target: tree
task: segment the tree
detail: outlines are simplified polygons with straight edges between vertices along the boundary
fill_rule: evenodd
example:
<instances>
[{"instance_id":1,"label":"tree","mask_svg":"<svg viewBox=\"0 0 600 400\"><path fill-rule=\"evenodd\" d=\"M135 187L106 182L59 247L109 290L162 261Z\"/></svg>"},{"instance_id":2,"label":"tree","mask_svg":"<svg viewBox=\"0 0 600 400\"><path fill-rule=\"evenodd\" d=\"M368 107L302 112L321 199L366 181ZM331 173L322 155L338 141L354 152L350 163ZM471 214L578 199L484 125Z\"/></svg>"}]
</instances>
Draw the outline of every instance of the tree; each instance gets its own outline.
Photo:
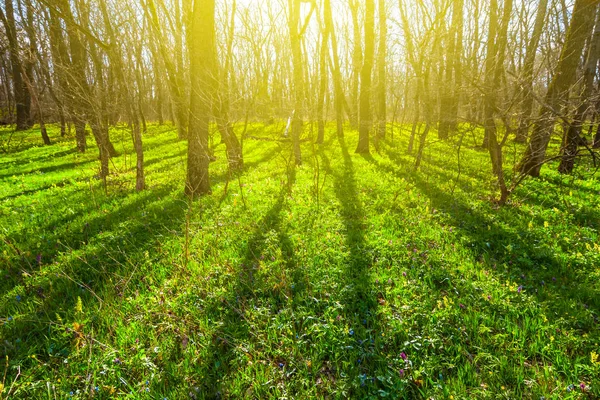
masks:
<instances>
[{"instance_id":1,"label":"tree","mask_svg":"<svg viewBox=\"0 0 600 400\"><path fill-rule=\"evenodd\" d=\"M386 71L387 31L387 17L385 4L385 0L378 0L378 7L379 29L378 59L377 60L377 71L378 77L377 96L378 124L377 139L384 139L386 135L386 124L387 120L386 111Z\"/></svg>"},{"instance_id":2,"label":"tree","mask_svg":"<svg viewBox=\"0 0 600 400\"><path fill-rule=\"evenodd\" d=\"M546 151L554 128L556 117L560 113L572 85L575 81L577 69L586 39L590 36L595 16L594 10L597 4L597 0L576 0L572 17L554 76L550 83L539 115L534 125L532 134L525 153L520 162L518 168L522 173L534 177L538 177L542 166L545 161Z\"/></svg>"},{"instance_id":3,"label":"tree","mask_svg":"<svg viewBox=\"0 0 600 400\"><path fill-rule=\"evenodd\" d=\"M345 102L345 97L342 85L342 77L338 52L338 44L333 22L330 0L324 0L323 7L325 30L330 38L332 59L331 66L334 85L334 107L336 119L337 134L340 138L344 136L343 123L343 106Z\"/></svg>"},{"instance_id":4,"label":"tree","mask_svg":"<svg viewBox=\"0 0 600 400\"><path fill-rule=\"evenodd\" d=\"M371 107L371 78L374 54L374 26L375 0L366 0L365 29L364 59L360 75L359 119L359 141L356 149L356 153L365 154L369 154L369 136L372 125L373 125Z\"/></svg>"},{"instance_id":5,"label":"tree","mask_svg":"<svg viewBox=\"0 0 600 400\"><path fill-rule=\"evenodd\" d=\"M303 66L302 52L300 40L303 31L299 30L300 18L300 10L301 0L288 0L288 8L289 12L288 23L290 41L291 45L293 66L293 81L294 103L294 109L292 113L292 143L295 162L296 165L301 165L302 161L300 145L300 136L303 129L302 111L303 107L304 89Z\"/></svg>"},{"instance_id":6,"label":"tree","mask_svg":"<svg viewBox=\"0 0 600 400\"><path fill-rule=\"evenodd\" d=\"M576 157L579 145L584 139L580 137L583 128L584 120L589 104L589 99L592 93L594 80L596 73L597 65L600 58L600 9L597 8L594 34L589 42L589 49L587 55L587 59L584 67L581 93L579 103L574 116L563 135L563 142L561 150L562 158L558 170L562 173L567 174L573 171Z\"/></svg>"},{"instance_id":7,"label":"tree","mask_svg":"<svg viewBox=\"0 0 600 400\"><path fill-rule=\"evenodd\" d=\"M14 97L16 105L16 130L26 130L31 128L31 118L30 114L31 104L31 96L24 79L25 67L20 52L19 41L16 27L13 0L5 0L5 14L0 8L0 18L3 22L8 40L10 56L10 61L12 68L12 74Z\"/></svg>"},{"instance_id":8,"label":"tree","mask_svg":"<svg viewBox=\"0 0 600 400\"><path fill-rule=\"evenodd\" d=\"M458 90L460 84L462 45L463 4L463 0L453 0L452 17L452 21L451 28L447 37L448 44L445 62L445 81L443 86L440 104L440 120L438 130L438 137L441 139L447 139L450 131L456 129L458 106L460 100Z\"/></svg>"},{"instance_id":9,"label":"tree","mask_svg":"<svg viewBox=\"0 0 600 400\"><path fill-rule=\"evenodd\" d=\"M189 37L190 71L190 103L188 137L188 155L187 176L185 190L186 195L193 198L199 195L210 193L209 168L210 158L208 144L210 115L213 103L215 82L213 82L217 75L216 60L215 25L215 0L196 0L193 7Z\"/></svg>"},{"instance_id":10,"label":"tree","mask_svg":"<svg viewBox=\"0 0 600 400\"><path fill-rule=\"evenodd\" d=\"M497 0L490 0L490 10L488 40L486 53L485 70L485 81L484 88L485 92L484 115L484 125L485 135L492 165L493 172L496 177L500 192L499 204L504 204L508 198L509 192L505 180L503 169L503 163L502 144L498 140L498 130L496 124L495 117L497 110L496 93L500 85L503 74L507 40L507 33L513 4L513 0L505 0L501 23L499 27L497 25L497 19L498 7Z\"/></svg>"},{"instance_id":11,"label":"tree","mask_svg":"<svg viewBox=\"0 0 600 400\"><path fill-rule=\"evenodd\" d=\"M540 0L538 5L533 32L527 46L523 69L523 80L521 90L521 111L520 120L515 139L516 142L522 143L526 142L528 135L531 116L534 101L533 96L534 66L539 43L544 26L546 15L548 0Z\"/></svg>"}]
</instances>

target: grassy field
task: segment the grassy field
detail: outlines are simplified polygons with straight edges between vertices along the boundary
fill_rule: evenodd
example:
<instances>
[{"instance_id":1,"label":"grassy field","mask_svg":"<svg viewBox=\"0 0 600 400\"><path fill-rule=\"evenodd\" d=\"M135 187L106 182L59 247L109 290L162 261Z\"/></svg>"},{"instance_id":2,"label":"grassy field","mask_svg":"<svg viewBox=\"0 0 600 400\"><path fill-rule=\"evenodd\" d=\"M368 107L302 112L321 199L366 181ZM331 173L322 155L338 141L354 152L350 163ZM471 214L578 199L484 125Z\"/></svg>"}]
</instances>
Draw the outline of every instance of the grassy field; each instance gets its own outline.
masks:
<instances>
[{"instance_id":1,"label":"grassy field","mask_svg":"<svg viewBox=\"0 0 600 400\"><path fill-rule=\"evenodd\" d=\"M481 132L466 133L458 154L458 139L428 145L420 172L412 172L413 156L406 153L408 131L398 132L370 158L353 154L358 134L349 130L345 141L338 141L332 127L323 146L303 145L304 166L289 169L290 149L286 143L248 139L244 143L245 171L238 176L228 176L223 144L215 144L216 162L211 164L212 194L190 203L183 195L186 149L171 126L151 126L144 140L148 191L134 192L135 159L129 131L116 129L111 134L120 156L113 159L106 191L95 177L99 170L98 153L91 137L87 154L76 153L74 139L60 140L56 127L50 130L54 145L41 148L38 130L14 134L0 159L0 377L3 388L0 398L32 399L341 398L424 398L447 399L486 398L600 398L600 182L591 165L579 165L576 176L559 176L553 163L543 169L543 179L525 181L502 209L490 202L494 192L489 156L475 147ZM275 130L253 125L250 134L267 137ZM507 163L512 163L520 148L506 147ZM3 130L0 139L5 145L12 131Z\"/></svg>"}]
</instances>

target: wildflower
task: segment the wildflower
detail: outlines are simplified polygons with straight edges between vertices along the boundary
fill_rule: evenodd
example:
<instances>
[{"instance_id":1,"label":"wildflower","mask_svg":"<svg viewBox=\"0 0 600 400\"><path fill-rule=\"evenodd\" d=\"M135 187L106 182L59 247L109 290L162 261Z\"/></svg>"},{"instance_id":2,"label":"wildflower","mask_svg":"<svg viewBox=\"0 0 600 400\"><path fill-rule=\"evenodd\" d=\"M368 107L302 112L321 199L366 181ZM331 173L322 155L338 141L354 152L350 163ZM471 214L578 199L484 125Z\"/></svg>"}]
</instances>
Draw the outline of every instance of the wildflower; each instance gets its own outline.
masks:
<instances>
[{"instance_id":1,"label":"wildflower","mask_svg":"<svg viewBox=\"0 0 600 400\"><path fill-rule=\"evenodd\" d=\"M18 303L19 302L21 301L21 296L20 295L16 295L16 299Z\"/></svg>"},{"instance_id":2,"label":"wildflower","mask_svg":"<svg viewBox=\"0 0 600 400\"><path fill-rule=\"evenodd\" d=\"M403 352L401 352L400 356L405 362L408 358L408 356Z\"/></svg>"},{"instance_id":3,"label":"wildflower","mask_svg":"<svg viewBox=\"0 0 600 400\"><path fill-rule=\"evenodd\" d=\"M122 362L119 358L115 358L113 361L113 363L118 364L122 364Z\"/></svg>"},{"instance_id":4,"label":"wildflower","mask_svg":"<svg viewBox=\"0 0 600 400\"><path fill-rule=\"evenodd\" d=\"M99 387L97 386L95 386L94 389L97 393L99 391Z\"/></svg>"},{"instance_id":5,"label":"wildflower","mask_svg":"<svg viewBox=\"0 0 600 400\"><path fill-rule=\"evenodd\" d=\"M459 306L461 309L465 309L466 307L464 304L460 303L459 302Z\"/></svg>"},{"instance_id":6,"label":"wildflower","mask_svg":"<svg viewBox=\"0 0 600 400\"><path fill-rule=\"evenodd\" d=\"M586 386L585 383L581 382L579 386L582 391L585 391L586 390Z\"/></svg>"},{"instance_id":7,"label":"wildflower","mask_svg":"<svg viewBox=\"0 0 600 400\"><path fill-rule=\"evenodd\" d=\"M37 264L39 265L41 264L42 256L41 254L37 254L36 259Z\"/></svg>"},{"instance_id":8,"label":"wildflower","mask_svg":"<svg viewBox=\"0 0 600 400\"><path fill-rule=\"evenodd\" d=\"M400 369L399 372L400 376L403 377L405 373L404 369Z\"/></svg>"},{"instance_id":9,"label":"wildflower","mask_svg":"<svg viewBox=\"0 0 600 400\"><path fill-rule=\"evenodd\" d=\"M592 351L591 354L591 362L593 365L596 364L600 364L598 361L598 354L594 351Z\"/></svg>"},{"instance_id":10,"label":"wildflower","mask_svg":"<svg viewBox=\"0 0 600 400\"><path fill-rule=\"evenodd\" d=\"M405 278L407 275L406 270L405 272L404 270L402 274Z\"/></svg>"},{"instance_id":11,"label":"wildflower","mask_svg":"<svg viewBox=\"0 0 600 400\"><path fill-rule=\"evenodd\" d=\"M491 295L488 295L487 298L489 302L492 298Z\"/></svg>"},{"instance_id":12,"label":"wildflower","mask_svg":"<svg viewBox=\"0 0 600 400\"><path fill-rule=\"evenodd\" d=\"M575 385L571 384L567 387L566 391L567 389L567 392L571 392L574 388L574 386Z\"/></svg>"},{"instance_id":13,"label":"wildflower","mask_svg":"<svg viewBox=\"0 0 600 400\"><path fill-rule=\"evenodd\" d=\"M519 294L520 293L521 293L523 289L523 287L524 286L520 285L517 290Z\"/></svg>"},{"instance_id":14,"label":"wildflower","mask_svg":"<svg viewBox=\"0 0 600 400\"><path fill-rule=\"evenodd\" d=\"M354 333L353 329L350 329L348 332L350 336L354 335Z\"/></svg>"},{"instance_id":15,"label":"wildflower","mask_svg":"<svg viewBox=\"0 0 600 400\"><path fill-rule=\"evenodd\" d=\"M284 363L280 363L278 364L279 368L283 368L284 367Z\"/></svg>"}]
</instances>

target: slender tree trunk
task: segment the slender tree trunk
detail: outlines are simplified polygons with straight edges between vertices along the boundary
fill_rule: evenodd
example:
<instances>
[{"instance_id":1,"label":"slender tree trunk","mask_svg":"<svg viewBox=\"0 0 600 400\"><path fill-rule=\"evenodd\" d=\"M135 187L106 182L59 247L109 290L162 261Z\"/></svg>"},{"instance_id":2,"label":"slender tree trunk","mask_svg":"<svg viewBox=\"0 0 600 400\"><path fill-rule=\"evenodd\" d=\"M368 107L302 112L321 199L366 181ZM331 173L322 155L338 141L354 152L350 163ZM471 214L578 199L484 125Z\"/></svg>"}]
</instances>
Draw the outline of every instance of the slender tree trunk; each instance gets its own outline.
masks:
<instances>
[{"instance_id":1,"label":"slender tree trunk","mask_svg":"<svg viewBox=\"0 0 600 400\"><path fill-rule=\"evenodd\" d=\"M377 68L378 80L377 95L378 117L378 128L377 139L385 139L386 135L386 125L387 121L386 108L386 76L387 26L387 16L385 4L385 0L378 0L379 38L378 53Z\"/></svg>"},{"instance_id":2,"label":"slender tree trunk","mask_svg":"<svg viewBox=\"0 0 600 400\"><path fill-rule=\"evenodd\" d=\"M210 157L208 145L210 114L214 96L213 89L216 85L211 81L215 79L216 67L215 16L215 0L196 0L193 7L189 37L190 59L190 104L188 142L188 161L185 193L192 198L203 194L210 193L209 168Z\"/></svg>"},{"instance_id":3,"label":"slender tree trunk","mask_svg":"<svg viewBox=\"0 0 600 400\"><path fill-rule=\"evenodd\" d=\"M534 27L532 35L527 46L524 64L523 65L523 81L521 107L521 115L515 139L516 142L523 143L527 140L534 100L532 95L533 89L535 57L537 52L540 39L545 23L548 0L540 0L538 5Z\"/></svg>"},{"instance_id":4,"label":"slender tree trunk","mask_svg":"<svg viewBox=\"0 0 600 400\"><path fill-rule=\"evenodd\" d=\"M343 110L343 106L345 102L345 97L342 85L342 80L338 50L337 38L334 27L331 9L330 0L324 0L323 4L324 12L325 28L330 37L332 58L332 74L334 85L334 106L336 117L337 136L341 139L344 135L343 124L344 123Z\"/></svg>"},{"instance_id":5,"label":"slender tree trunk","mask_svg":"<svg viewBox=\"0 0 600 400\"><path fill-rule=\"evenodd\" d=\"M445 63L445 82L442 91L440 106L440 121L438 129L438 137L444 140L448 138L449 132L455 128L456 122L456 114L458 107L457 86L456 88L458 64L460 63L460 54L458 54L459 38L462 43L462 22L463 14L462 9L464 5L462 0L453 0L452 23L448 36L448 46Z\"/></svg>"},{"instance_id":6,"label":"slender tree trunk","mask_svg":"<svg viewBox=\"0 0 600 400\"><path fill-rule=\"evenodd\" d=\"M365 27L365 45L364 58L360 76L360 95L359 134L359 141L356 149L356 153L365 154L369 154L369 141L370 131L373 125L371 107L371 90L372 70L374 55L374 26L375 0L366 0Z\"/></svg>"},{"instance_id":7,"label":"slender tree trunk","mask_svg":"<svg viewBox=\"0 0 600 400\"><path fill-rule=\"evenodd\" d=\"M353 33L352 68L352 75L350 101L350 111L349 118L351 126L354 128L358 127L360 102L359 95L359 90L360 74L362 70L363 59L361 42L363 36L361 33L358 14L359 12L359 4L358 0L349 0L349 4L352 17Z\"/></svg>"},{"instance_id":8,"label":"slender tree trunk","mask_svg":"<svg viewBox=\"0 0 600 400\"><path fill-rule=\"evenodd\" d=\"M324 118L325 98L328 85L328 70L327 66L328 52L328 44L329 34L328 27L326 24L322 30L319 59L319 90L317 104L317 115L318 131L316 143L321 145L324 141L325 122Z\"/></svg>"},{"instance_id":9,"label":"slender tree trunk","mask_svg":"<svg viewBox=\"0 0 600 400\"><path fill-rule=\"evenodd\" d=\"M492 170L497 179L498 186L500 190L499 204L505 204L509 194L505 181L503 169L503 158L501 145L498 141L497 127L495 119L496 107L496 93L499 91L503 74L507 40L507 32L512 10L512 0L505 0L502 21L499 29L497 25L498 15L498 9L497 0L490 0L490 11L488 39L485 66L485 84L484 123L485 135L488 139L487 144L492 164Z\"/></svg>"},{"instance_id":10,"label":"slender tree trunk","mask_svg":"<svg viewBox=\"0 0 600 400\"><path fill-rule=\"evenodd\" d=\"M290 15L288 21L291 44L293 64L294 109L292 117L292 137L294 157L296 165L301 165L302 162L300 144L300 136L303 129L302 113L304 92L303 67L299 28L300 18L300 0L288 0L289 10Z\"/></svg>"},{"instance_id":11,"label":"slender tree trunk","mask_svg":"<svg viewBox=\"0 0 600 400\"><path fill-rule=\"evenodd\" d=\"M229 167L232 172L243 169L243 157L241 145L234 131L229 112L230 106L230 71L233 60L233 43L235 23L236 1L232 0L231 17L229 26L227 44L227 51L225 57L225 64L221 69L221 74L220 87L218 91L218 103L216 107L216 120L218 128L225 143Z\"/></svg>"}]
</instances>

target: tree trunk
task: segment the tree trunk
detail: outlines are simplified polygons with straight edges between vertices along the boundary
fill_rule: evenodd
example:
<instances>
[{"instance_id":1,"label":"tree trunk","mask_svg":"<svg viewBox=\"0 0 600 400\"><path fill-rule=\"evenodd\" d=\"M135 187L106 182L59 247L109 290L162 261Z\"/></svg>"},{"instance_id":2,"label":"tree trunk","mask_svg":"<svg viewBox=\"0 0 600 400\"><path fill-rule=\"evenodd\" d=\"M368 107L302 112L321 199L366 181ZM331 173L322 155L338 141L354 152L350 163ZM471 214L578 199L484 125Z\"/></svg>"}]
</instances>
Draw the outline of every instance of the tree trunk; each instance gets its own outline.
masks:
<instances>
[{"instance_id":1,"label":"tree trunk","mask_svg":"<svg viewBox=\"0 0 600 400\"><path fill-rule=\"evenodd\" d=\"M499 30L497 24L498 16L497 18L498 9L497 0L490 0L490 12L488 38L485 66L485 81L484 126L493 172L497 179L497 183L500 190L499 204L505 204L509 194L505 181L503 169L503 158L501 145L498 141L497 128L495 120L497 93L500 89L504 68L504 64L507 41L507 33L512 7L513 0L505 0L501 25Z\"/></svg>"},{"instance_id":2,"label":"tree trunk","mask_svg":"<svg viewBox=\"0 0 600 400\"><path fill-rule=\"evenodd\" d=\"M340 68L337 39L334 28L330 0L323 0L325 27L330 37L333 66L332 74L334 85L334 106L336 117L337 136L341 139L344 135L343 126L344 119L343 114L343 104L345 103L345 99L342 84L342 78Z\"/></svg>"},{"instance_id":3,"label":"tree trunk","mask_svg":"<svg viewBox=\"0 0 600 400\"><path fill-rule=\"evenodd\" d=\"M386 135L386 124L387 120L386 109L386 61L387 39L387 17L385 5L385 0L378 0L379 32L378 58L377 63L378 83L377 92L378 116L378 124L377 139L385 139Z\"/></svg>"},{"instance_id":4,"label":"tree trunk","mask_svg":"<svg viewBox=\"0 0 600 400\"><path fill-rule=\"evenodd\" d=\"M521 90L522 94L521 107L521 115L515 139L516 142L521 143L526 142L528 135L531 116L534 100L532 94L533 90L534 70L535 59L541 35L543 31L547 8L548 0L540 0L538 6L533 32L531 37L527 46L523 70L523 86Z\"/></svg>"},{"instance_id":5,"label":"tree trunk","mask_svg":"<svg viewBox=\"0 0 600 400\"><path fill-rule=\"evenodd\" d=\"M292 133L293 151L296 165L301 165L302 162L300 144L300 136L303 129L302 113L304 92L303 69L303 65L299 30L300 14L300 0L288 0L289 10L290 15L288 20L293 62L293 81L294 103L294 108L292 116Z\"/></svg>"},{"instance_id":6,"label":"tree trunk","mask_svg":"<svg viewBox=\"0 0 600 400\"><path fill-rule=\"evenodd\" d=\"M19 44L18 40L14 13L13 0L5 0L5 15L0 9L0 17L5 27L6 33L8 38L9 52L12 71L13 89L16 106L16 130L26 130L31 128L30 114L31 102L31 97L23 78L25 71L19 52Z\"/></svg>"},{"instance_id":7,"label":"tree trunk","mask_svg":"<svg viewBox=\"0 0 600 400\"><path fill-rule=\"evenodd\" d=\"M463 0L453 0L452 23L448 37L449 40L445 63L445 83L442 89L442 93L440 105L440 121L438 129L438 137L443 140L448 139L450 131L455 129L456 125L456 119L459 99L457 95L457 86L459 66L461 57L462 47L462 36Z\"/></svg>"},{"instance_id":8,"label":"tree trunk","mask_svg":"<svg viewBox=\"0 0 600 400\"><path fill-rule=\"evenodd\" d=\"M580 101L572 121L567 128L563 136L563 142L561 150L562 159L558 168L559 173L568 174L573 171L576 157L580 143L584 140L581 136L585 116L589 106L589 99L592 93L593 87L598 61L600 57L600 14L597 8L595 27L594 33L590 41L588 54L583 73L583 78L581 92Z\"/></svg>"},{"instance_id":9,"label":"tree trunk","mask_svg":"<svg viewBox=\"0 0 600 400\"><path fill-rule=\"evenodd\" d=\"M234 131L233 126L230 120L230 71L233 60L233 44L235 21L236 1L232 0L231 17L228 34L227 43L227 52L225 58L225 64L221 69L221 77L218 98L218 104L216 108L216 122L226 147L227 157L230 170L235 171L243 169L243 157L241 145Z\"/></svg>"},{"instance_id":10,"label":"tree trunk","mask_svg":"<svg viewBox=\"0 0 600 400\"><path fill-rule=\"evenodd\" d=\"M356 149L356 153L365 154L369 154L369 137L371 128L373 124L371 108L371 78L374 54L374 28L375 0L366 0L365 27L365 45L364 58L360 76L360 94L359 133L359 141Z\"/></svg>"},{"instance_id":11,"label":"tree trunk","mask_svg":"<svg viewBox=\"0 0 600 400\"><path fill-rule=\"evenodd\" d=\"M210 161L208 143L210 115L213 99L213 89L215 85L212 81L215 77L216 69L215 16L215 0L195 0L193 8L189 35L190 61L190 105L188 139L188 158L187 175L185 191L186 195L193 198L199 195L210 193L209 168Z\"/></svg>"},{"instance_id":12,"label":"tree trunk","mask_svg":"<svg viewBox=\"0 0 600 400\"><path fill-rule=\"evenodd\" d=\"M329 32L326 25L322 30L319 59L319 90L317 104L317 114L318 132L316 142L318 144L322 144L324 140L325 123L324 118L325 98L328 85L328 72L327 63L328 53L327 55L328 47Z\"/></svg>"},{"instance_id":13,"label":"tree trunk","mask_svg":"<svg viewBox=\"0 0 600 400\"><path fill-rule=\"evenodd\" d=\"M359 4L358 0L349 0L349 4L352 18L353 34L352 67L352 75L350 99L350 111L349 115L350 125L354 128L358 127L360 102L359 95L359 91L360 73L362 69L363 60L362 47L361 43L362 39L358 15L359 11Z\"/></svg>"}]
</instances>

